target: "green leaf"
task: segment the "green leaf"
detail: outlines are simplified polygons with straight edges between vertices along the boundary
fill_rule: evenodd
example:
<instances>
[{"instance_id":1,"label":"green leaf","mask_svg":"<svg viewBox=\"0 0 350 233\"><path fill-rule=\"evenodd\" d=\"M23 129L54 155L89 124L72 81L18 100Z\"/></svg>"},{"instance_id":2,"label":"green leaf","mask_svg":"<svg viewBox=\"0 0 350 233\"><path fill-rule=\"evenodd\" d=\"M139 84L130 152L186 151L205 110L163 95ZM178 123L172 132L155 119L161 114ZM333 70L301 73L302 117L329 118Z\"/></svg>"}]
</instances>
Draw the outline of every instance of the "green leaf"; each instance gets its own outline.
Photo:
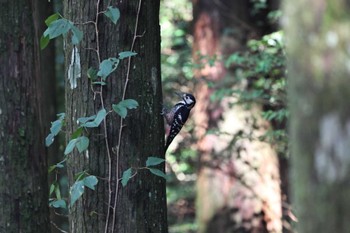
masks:
<instances>
[{"instance_id":1,"label":"green leaf","mask_svg":"<svg viewBox=\"0 0 350 233\"><path fill-rule=\"evenodd\" d=\"M138 102L135 100L131 99L127 99L122 101L121 101L117 104L113 104L112 107L115 112L123 118L125 118L127 115L127 109L134 109L138 107Z\"/></svg>"},{"instance_id":2,"label":"green leaf","mask_svg":"<svg viewBox=\"0 0 350 233\"><path fill-rule=\"evenodd\" d=\"M54 170L56 169L56 165L51 165L48 170L48 173L50 173Z\"/></svg>"},{"instance_id":3,"label":"green leaf","mask_svg":"<svg viewBox=\"0 0 350 233\"><path fill-rule=\"evenodd\" d=\"M137 101L133 99L126 99L118 103L121 105L129 109L134 109L138 107L139 106Z\"/></svg>"},{"instance_id":4,"label":"green leaf","mask_svg":"<svg viewBox=\"0 0 350 233\"><path fill-rule=\"evenodd\" d=\"M75 174L74 179L77 181L82 180L88 175L86 171L80 171L82 172L77 172L79 173Z\"/></svg>"},{"instance_id":5,"label":"green leaf","mask_svg":"<svg viewBox=\"0 0 350 233\"><path fill-rule=\"evenodd\" d=\"M65 160L61 161L61 162L56 164L56 166L55 164L56 168L64 168L63 162L64 164Z\"/></svg>"},{"instance_id":6,"label":"green leaf","mask_svg":"<svg viewBox=\"0 0 350 233\"><path fill-rule=\"evenodd\" d=\"M102 82L97 81L99 82L92 82L92 84L102 85L102 86L106 85L106 82L100 81Z\"/></svg>"},{"instance_id":7,"label":"green leaf","mask_svg":"<svg viewBox=\"0 0 350 233\"><path fill-rule=\"evenodd\" d=\"M147 167L151 166L155 166L165 161L166 160L161 158L155 157L148 157L147 162L146 160L146 165Z\"/></svg>"},{"instance_id":8,"label":"green leaf","mask_svg":"<svg viewBox=\"0 0 350 233\"><path fill-rule=\"evenodd\" d=\"M72 152L74 148L75 147L77 142L78 142L78 138L70 140L67 146L66 147L65 152L64 150L64 155L66 155Z\"/></svg>"},{"instance_id":9,"label":"green leaf","mask_svg":"<svg viewBox=\"0 0 350 233\"><path fill-rule=\"evenodd\" d=\"M74 206L73 205L80 197L84 192L84 181L80 180L81 181L76 181L70 189L70 206Z\"/></svg>"},{"instance_id":10,"label":"green leaf","mask_svg":"<svg viewBox=\"0 0 350 233\"><path fill-rule=\"evenodd\" d=\"M46 48L49 43L50 39L49 36L46 36L42 35L40 39L40 49L42 50Z\"/></svg>"},{"instance_id":11,"label":"green leaf","mask_svg":"<svg viewBox=\"0 0 350 233\"><path fill-rule=\"evenodd\" d=\"M54 165L51 165L48 170L48 173L50 173L57 168L63 168L64 167L63 163L66 161L64 160Z\"/></svg>"},{"instance_id":12,"label":"green leaf","mask_svg":"<svg viewBox=\"0 0 350 233\"><path fill-rule=\"evenodd\" d=\"M51 15L45 20L45 24L48 26L54 21L55 21L59 18L59 14L57 13L55 13Z\"/></svg>"},{"instance_id":13,"label":"green leaf","mask_svg":"<svg viewBox=\"0 0 350 233\"><path fill-rule=\"evenodd\" d=\"M98 76L102 77L103 80L105 80L109 74L111 74L117 67L119 63L119 59L115 58L109 58L102 61L99 67L99 70L97 74Z\"/></svg>"},{"instance_id":14,"label":"green leaf","mask_svg":"<svg viewBox=\"0 0 350 233\"><path fill-rule=\"evenodd\" d=\"M132 168L128 168L130 169L125 170L123 173L121 182L123 187L125 187L130 179L132 175Z\"/></svg>"},{"instance_id":15,"label":"green leaf","mask_svg":"<svg viewBox=\"0 0 350 233\"><path fill-rule=\"evenodd\" d=\"M83 124L89 121L91 121L95 120L96 116L97 115L92 115L94 116L84 117L78 118L78 122L79 124Z\"/></svg>"},{"instance_id":16,"label":"green leaf","mask_svg":"<svg viewBox=\"0 0 350 233\"><path fill-rule=\"evenodd\" d=\"M95 69L91 67L90 67L87 72L87 74L88 78L89 78L94 81L95 80L97 79L97 75L98 71Z\"/></svg>"},{"instance_id":17,"label":"green leaf","mask_svg":"<svg viewBox=\"0 0 350 233\"><path fill-rule=\"evenodd\" d=\"M125 52L120 52L119 55L119 59L122 59L137 55L137 53L129 51L123 51Z\"/></svg>"},{"instance_id":18,"label":"green leaf","mask_svg":"<svg viewBox=\"0 0 350 233\"><path fill-rule=\"evenodd\" d=\"M79 127L81 128L79 128L75 131L72 133L71 138L74 139L80 137L80 136L82 132L83 128Z\"/></svg>"},{"instance_id":19,"label":"green leaf","mask_svg":"<svg viewBox=\"0 0 350 233\"><path fill-rule=\"evenodd\" d=\"M55 38L61 35L65 35L73 25L69 20L65 19L59 19L54 21L53 21L44 32L44 36L46 37L47 35L51 39Z\"/></svg>"},{"instance_id":20,"label":"green leaf","mask_svg":"<svg viewBox=\"0 0 350 233\"><path fill-rule=\"evenodd\" d=\"M149 167L150 172L156 175L165 179L167 178L165 173L158 169L150 168Z\"/></svg>"},{"instance_id":21,"label":"green leaf","mask_svg":"<svg viewBox=\"0 0 350 233\"><path fill-rule=\"evenodd\" d=\"M56 197L57 199L61 199L60 185L59 187L58 183L56 186L55 184L55 191Z\"/></svg>"},{"instance_id":22,"label":"green leaf","mask_svg":"<svg viewBox=\"0 0 350 233\"><path fill-rule=\"evenodd\" d=\"M51 133L46 137L45 142L46 147L49 147L54 141L54 135Z\"/></svg>"},{"instance_id":23,"label":"green leaf","mask_svg":"<svg viewBox=\"0 0 350 233\"><path fill-rule=\"evenodd\" d=\"M82 124L81 126L89 128L98 127L100 124L104 119L106 115L107 114L105 109L101 109L97 114L93 121L89 121Z\"/></svg>"},{"instance_id":24,"label":"green leaf","mask_svg":"<svg viewBox=\"0 0 350 233\"><path fill-rule=\"evenodd\" d=\"M54 142L54 138L61 130L65 116L65 113L59 113L61 114L57 114L58 118L59 119L51 123L50 134L46 137L45 141L45 145L48 147L49 146Z\"/></svg>"},{"instance_id":25,"label":"green leaf","mask_svg":"<svg viewBox=\"0 0 350 233\"><path fill-rule=\"evenodd\" d=\"M127 109L124 107L118 104L113 104L112 107L115 112L123 118L125 118L127 114Z\"/></svg>"},{"instance_id":26,"label":"green leaf","mask_svg":"<svg viewBox=\"0 0 350 233\"><path fill-rule=\"evenodd\" d=\"M51 184L50 187L49 195L50 197L52 193L53 193L55 189L56 182L55 182Z\"/></svg>"},{"instance_id":27,"label":"green leaf","mask_svg":"<svg viewBox=\"0 0 350 233\"><path fill-rule=\"evenodd\" d=\"M77 150L78 148L79 153L81 153L87 149L89 145L89 140L86 136L82 136L82 137L77 138L78 140L76 144Z\"/></svg>"},{"instance_id":28,"label":"green leaf","mask_svg":"<svg viewBox=\"0 0 350 233\"><path fill-rule=\"evenodd\" d=\"M83 36L83 32L76 27L77 26L72 25L71 27L72 35L72 44L75 45L80 44L78 43L82 40Z\"/></svg>"},{"instance_id":29,"label":"green leaf","mask_svg":"<svg viewBox=\"0 0 350 233\"><path fill-rule=\"evenodd\" d=\"M83 181L85 186L93 190L95 190L95 186L96 186L98 182L98 178L97 180L96 176L91 175L89 176L84 178Z\"/></svg>"},{"instance_id":30,"label":"green leaf","mask_svg":"<svg viewBox=\"0 0 350 233\"><path fill-rule=\"evenodd\" d=\"M62 208L66 209L67 208L65 200L61 199L59 200L55 200L50 202L49 205L51 207L58 208Z\"/></svg>"},{"instance_id":31,"label":"green leaf","mask_svg":"<svg viewBox=\"0 0 350 233\"><path fill-rule=\"evenodd\" d=\"M108 7L106 11L104 13L115 25L120 17L120 12L118 8L116 8L109 6L111 7Z\"/></svg>"},{"instance_id":32,"label":"green leaf","mask_svg":"<svg viewBox=\"0 0 350 233\"><path fill-rule=\"evenodd\" d=\"M57 120L51 123L51 125L50 129L51 133L55 136L61 131L62 125L62 120L58 119L60 120Z\"/></svg>"}]
</instances>

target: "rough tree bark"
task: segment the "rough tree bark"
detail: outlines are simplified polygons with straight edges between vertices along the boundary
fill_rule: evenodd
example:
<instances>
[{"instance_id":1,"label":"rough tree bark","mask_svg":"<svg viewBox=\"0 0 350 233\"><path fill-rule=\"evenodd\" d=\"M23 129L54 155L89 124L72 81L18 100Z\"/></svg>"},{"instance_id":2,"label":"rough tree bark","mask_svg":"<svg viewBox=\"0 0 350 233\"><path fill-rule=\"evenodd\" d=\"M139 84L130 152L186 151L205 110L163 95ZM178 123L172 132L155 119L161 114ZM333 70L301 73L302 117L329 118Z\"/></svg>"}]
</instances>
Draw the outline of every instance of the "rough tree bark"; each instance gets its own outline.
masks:
<instances>
[{"instance_id":1,"label":"rough tree bark","mask_svg":"<svg viewBox=\"0 0 350 233\"><path fill-rule=\"evenodd\" d=\"M112 167L111 194L108 188L108 168L109 164L102 122L99 129L89 130L90 145L88 151L83 154L76 153L69 155L68 168L69 183L74 183L74 175L78 172L86 170L91 174L100 177L96 191L86 190L82 197L70 210L70 232L105 232L105 227L109 196L112 195L112 206L114 205L116 184L120 183L118 187L115 219L113 219L113 210L111 206L107 232L118 232L122 233L137 232L160 233L167 232L167 218L165 180L152 174L146 169L138 170L137 175L130 180L126 187L122 187L119 180L125 170L131 167L144 167L148 156L163 157L164 133L163 119L160 114L162 106L162 99L160 73L160 32L158 15L159 11L159 0L157 1L142 1L139 18L136 42L133 51L137 52L136 56L132 58L128 86L126 92L126 98L135 99L140 104L137 109L129 111L123 125L121 140L119 162L117 156L118 134L121 126L119 116L112 112L106 116L107 134ZM106 10L108 2L120 9L120 18L116 26L102 14L99 15L99 36L97 41L93 24L76 25L84 31L84 39L78 47L81 59L82 71L82 78L78 80L78 87L72 90L68 82L66 86L67 140L76 128L76 121L78 117L95 115L102 107L102 103L92 90L90 80L85 76L89 67L99 68L96 53L90 48L96 48L96 42L99 41L101 60L111 57L118 57L119 52L130 50L133 39L138 9L139 1L89 1L70 0L64 2L65 16L70 20L77 23L82 23L95 20L96 6L98 2L100 11ZM112 104L116 104L121 100L127 72L128 59L124 59L113 74L107 78L107 85L103 87L103 96L104 106L107 111L112 110ZM66 49L67 62L69 65L72 49L69 45ZM100 89L96 86L95 91Z\"/></svg>"},{"instance_id":2,"label":"rough tree bark","mask_svg":"<svg viewBox=\"0 0 350 233\"><path fill-rule=\"evenodd\" d=\"M44 144L44 132L48 129L49 122L46 113L49 101L44 94L45 78L41 71L39 40L41 31L40 29L44 23L42 19L42 4L37 1L26 1L16 0L1 3L0 16L1 14L0 27L1 31L0 40L0 92L0 171L0 226L0 232L50 232L50 228L48 204L47 159Z\"/></svg>"},{"instance_id":3,"label":"rough tree bark","mask_svg":"<svg viewBox=\"0 0 350 233\"><path fill-rule=\"evenodd\" d=\"M350 6L348 1L307 1L299 0L292 2L285 2L286 23L287 53L289 57L288 72L289 96L291 116L290 130L292 147L291 164L292 203L299 221L297 225L298 232L348 232L350 227L350 204L348 198L350 194L350 159L349 155L350 147L350 120L349 99L350 95L349 80L349 64L350 18L349 14ZM306 9L305 4L310 4Z\"/></svg>"},{"instance_id":4,"label":"rough tree bark","mask_svg":"<svg viewBox=\"0 0 350 233\"><path fill-rule=\"evenodd\" d=\"M195 61L204 66L196 72L196 77L200 80L196 90L197 104L194 115L197 126L198 147L200 154L200 165L197 184L197 218L199 222L199 232L282 232L281 195L277 155L269 144L261 142L257 138L266 132L268 125L260 118L261 106L254 106L248 110L242 106L229 107L229 103L235 101L234 97L228 97L219 103L210 101L210 96L215 89L209 87L201 78L217 83L222 83L223 78L230 73L219 60L213 67L204 60L200 60L197 54L211 57L216 56L221 57L242 49L248 39L257 38L264 32L263 28L258 28L250 14L250 1L222 1L198 0L194 3L194 41L193 56ZM205 134L209 129L217 129L223 134ZM250 134L251 138L243 137L241 136Z\"/></svg>"}]
</instances>

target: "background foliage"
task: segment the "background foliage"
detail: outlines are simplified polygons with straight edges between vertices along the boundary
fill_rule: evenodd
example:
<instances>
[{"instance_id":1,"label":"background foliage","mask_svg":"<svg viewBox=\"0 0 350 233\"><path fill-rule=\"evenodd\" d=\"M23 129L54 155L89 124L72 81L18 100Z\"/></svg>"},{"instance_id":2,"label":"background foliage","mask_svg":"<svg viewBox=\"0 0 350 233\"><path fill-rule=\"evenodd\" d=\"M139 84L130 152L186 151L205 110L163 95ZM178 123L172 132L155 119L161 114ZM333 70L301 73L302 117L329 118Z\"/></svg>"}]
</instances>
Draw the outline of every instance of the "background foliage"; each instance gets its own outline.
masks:
<instances>
[{"instance_id":1,"label":"background foliage","mask_svg":"<svg viewBox=\"0 0 350 233\"><path fill-rule=\"evenodd\" d=\"M226 67L230 72L220 84L208 83L215 91L211 97L211 101L219 101L223 98L229 96L236 96L237 102L232 102L231 105L240 104L248 108L256 103L264 105L262 115L269 123L271 127L267 133L258 139L273 144L281 156L288 156L288 146L286 128L286 121L289 115L286 106L285 55L284 51L283 34L280 30L264 37L260 40L249 40L244 51L231 54L226 57L202 58L213 63L219 60L224 63ZM192 7L190 1L177 0L173 1L162 1L160 15L162 31L162 72L164 99L165 104L174 102L173 91L178 90L192 92L197 81L193 79L193 72L196 68L192 61L192 38L191 33ZM192 133L194 125L189 121L176 142L178 146L167 155L167 169L171 177L167 184L169 219L170 232L196 232L194 201L195 197L196 163L198 159L197 152L191 148L191 143L196 143ZM253 1L252 14L257 14L261 11L266 9L266 1ZM281 14L280 10L270 12L268 16L272 23L277 23ZM241 137L249 137L249 135L241 135ZM221 133L219 131L207 133Z\"/></svg>"}]
</instances>

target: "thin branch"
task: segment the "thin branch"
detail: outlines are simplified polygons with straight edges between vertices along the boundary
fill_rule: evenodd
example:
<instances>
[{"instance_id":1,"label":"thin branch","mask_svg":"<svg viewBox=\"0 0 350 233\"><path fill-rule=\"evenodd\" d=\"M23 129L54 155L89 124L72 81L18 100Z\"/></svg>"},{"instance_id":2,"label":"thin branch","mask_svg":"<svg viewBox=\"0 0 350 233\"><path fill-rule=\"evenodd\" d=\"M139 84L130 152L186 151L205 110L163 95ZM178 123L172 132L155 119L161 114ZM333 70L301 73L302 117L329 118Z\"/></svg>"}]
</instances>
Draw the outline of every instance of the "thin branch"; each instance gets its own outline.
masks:
<instances>
[{"instance_id":1,"label":"thin branch","mask_svg":"<svg viewBox=\"0 0 350 233\"><path fill-rule=\"evenodd\" d=\"M64 230L57 226L57 224L56 224L52 221L49 222L58 230L63 233L68 233L68 232Z\"/></svg>"},{"instance_id":2,"label":"thin branch","mask_svg":"<svg viewBox=\"0 0 350 233\"><path fill-rule=\"evenodd\" d=\"M118 177L119 171L119 163L120 153L121 139L123 128L123 119L121 116L120 121L120 127L118 137L118 141L116 155L116 161L117 159L116 166L116 173ZM140 37L141 36L137 35L138 25L140 12L142 1L143 0L139 0L138 8L136 18L133 38L130 50L131 52L134 48L135 42L138 37ZM119 186L119 182L116 183L115 193L114 204L113 213L112 232L114 232L115 223L116 215L116 211L118 195ZM128 62L126 78L123 90L122 100L125 100L126 92L129 80L130 74L131 61L131 57L128 57Z\"/></svg>"}]
</instances>

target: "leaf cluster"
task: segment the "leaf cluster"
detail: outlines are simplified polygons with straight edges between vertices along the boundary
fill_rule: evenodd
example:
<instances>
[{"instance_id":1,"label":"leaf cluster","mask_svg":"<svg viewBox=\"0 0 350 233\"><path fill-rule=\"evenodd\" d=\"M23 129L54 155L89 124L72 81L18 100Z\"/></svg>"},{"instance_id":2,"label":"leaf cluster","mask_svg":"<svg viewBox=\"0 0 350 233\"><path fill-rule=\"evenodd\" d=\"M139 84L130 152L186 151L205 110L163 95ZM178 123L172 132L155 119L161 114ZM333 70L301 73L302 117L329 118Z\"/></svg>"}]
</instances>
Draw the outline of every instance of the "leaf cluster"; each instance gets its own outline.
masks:
<instances>
[{"instance_id":1,"label":"leaf cluster","mask_svg":"<svg viewBox=\"0 0 350 233\"><path fill-rule=\"evenodd\" d=\"M148 157L147 161L146 162L146 166L141 168L129 168L123 172L121 182L124 188L126 186L130 179L136 175L137 174L137 170L142 169L147 169L153 174L157 176L161 177L165 179L167 178L165 173L162 171L154 167L166 161L164 159L157 157Z\"/></svg>"},{"instance_id":2,"label":"leaf cluster","mask_svg":"<svg viewBox=\"0 0 350 233\"><path fill-rule=\"evenodd\" d=\"M287 109L286 78L286 63L283 40L283 35L280 31L265 36L260 40L252 40L247 43L247 50L242 52L236 52L230 55L225 61L225 66L234 72L236 79L226 79L222 85L214 93L210 98L214 101L221 100L223 97L233 95L238 97L238 101L231 104L242 104L247 107L254 103L257 103L263 106L262 117L270 122L273 127L266 135L259 138L262 140L267 141L277 146L277 150L283 154L287 153L287 140L286 124L289 114ZM216 86L212 82L208 85Z\"/></svg>"}]
</instances>

